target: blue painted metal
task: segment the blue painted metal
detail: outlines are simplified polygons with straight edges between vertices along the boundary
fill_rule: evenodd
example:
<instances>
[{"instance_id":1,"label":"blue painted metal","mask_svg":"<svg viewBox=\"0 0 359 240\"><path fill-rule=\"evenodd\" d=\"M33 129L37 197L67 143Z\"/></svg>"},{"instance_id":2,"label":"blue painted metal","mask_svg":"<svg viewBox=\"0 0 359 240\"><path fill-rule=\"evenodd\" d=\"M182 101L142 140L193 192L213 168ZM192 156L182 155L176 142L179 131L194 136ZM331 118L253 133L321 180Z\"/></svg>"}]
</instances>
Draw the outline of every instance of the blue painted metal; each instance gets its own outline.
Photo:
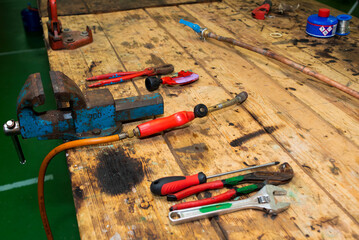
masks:
<instances>
[{"instance_id":1,"label":"blue painted metal","mask_svg":"<svg viewBox=\"0 0 359 240\"><path fill-rule=\"evenodd\" d=\"M335 34L338 22L338 20L333 16L325 17L321 17L317 15L319 14L314 14L310 16L309 15L307 22L306 29L306 33L312 36L322 38L326 38L333 37Z\"/></svg>"},{"instance_id":2,"label":"blue painted metal","mask_svg":"<svg viewBox=\"0 0 359 240\"><path fill-rule=\"evenodd\" d=\"M134 110L128 111L123 111L117 112L116 119L116 121L129 121L132 119L139 119L152 116L159 115L163 114L163 107L164 109L163 103L158 104L149 106L145 106L133 109Z\"/></svg>"},{"instance_id":3,"label":"blue painted metal","mask_svg":"<svg viewBox=\"0 0 359 240\"><path fill-rule=\"evenodd\" d=\"M75 129L76 133L82 133L92 131L93 129L97 129L106 130L110 128L116 127L115 118L115 105L109 105L107 106L102 106L96 107L89 109L83 109L74 111L74 121Z\"/></svg>"},{"instance_id":4,"label":"blue painted metal","mask_svg":"<svg viewBox=\"0 0 359 240\"><path fill-rule=\"evenodd\" d=\"M21 12L21 13L23 24L24 27L26 32L29 32L42 31L42 27L40 23L40 19L38 9L34 8L31 7L31 4L28 4L28 8L23 9Z\"/></svg>"},{"instance_id":5,"label":"blue painted metal","mask_svg":"<svg viewBox=\"0 0 359 240\"><path fill-rule=\"evenodd\" d=\"M35 112L30 108L24 108L18 116L20 127L20 131L23 138L29 138L36 137L39 139L45 139L62 138L55 136L60 136L64 133L69 132L74 128L74 125L72 119L62 119L55 122L51 119L45 119L42 115ZM59 118L63 115L60 111L55 111L51 114L57 114Z\"/></svg>"},{"instance_id":6,"label":"blue painted metal","mask_svg":"<svg viewBox=\"0 0 359 240\"><path fill-rule=\"evenodd\" d=\"M116 100L115 103L117 111L116 110L116 115L115 120L122 122L129 121L133 119L139 119L152 116L159 115L163 114L163 109L164 109L162 96L158 93L153 93L155 94L151 94L126 98Z\"/></svg>"},{"instance_id":7,"label":"blue painted metal","mask_svg":"<svg viewBox=\"0 0 359 240\"><path fill-rule=\"evenodd\" d=\"M84 95L74 82L61 72L50 72L53 87L58 109L39 113L33 110L34 107L44 104L45 100L41 79L39 74L34 74L30 75L20 92L17 103L17 111L20 128L20 132L23 138L53 139L58 138L68 140L104 136L120 132L123 121L131 121L148 117L163 114L163 101L162 96L158 93L114 100L112 95L108 89L101 89L90 91L86 91Z\"/></svg>"}]
</instances>

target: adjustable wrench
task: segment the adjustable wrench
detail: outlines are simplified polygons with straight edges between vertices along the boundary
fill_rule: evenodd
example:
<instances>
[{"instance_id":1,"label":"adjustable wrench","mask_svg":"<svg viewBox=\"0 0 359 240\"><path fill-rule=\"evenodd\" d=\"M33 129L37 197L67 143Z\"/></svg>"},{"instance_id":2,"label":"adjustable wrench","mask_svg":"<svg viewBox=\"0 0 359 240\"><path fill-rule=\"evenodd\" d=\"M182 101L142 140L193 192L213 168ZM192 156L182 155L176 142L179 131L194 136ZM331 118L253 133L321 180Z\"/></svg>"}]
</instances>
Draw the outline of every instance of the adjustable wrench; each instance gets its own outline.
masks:
<instances>
[{"instance_id":1,"label":"adjustable wrench","mask_svg":"<svg viewBox=\"0 0 359 240\"><path fill-rule=\"evenodd\" d=\"M262 210L266 212L271 215L275 215L289 208L290 203L286 202L281 202L277 201L274 197L276 195L286 195L286 191L282 188L272 185L266 185L257 193L251 197L243 200L234 201L226 202L218 204L213 204L205 206L191 208L169 212L169 217L171 224L178 224L215 216L221 215L245 209L255 209Z\"/></svg>"}]
</instances>

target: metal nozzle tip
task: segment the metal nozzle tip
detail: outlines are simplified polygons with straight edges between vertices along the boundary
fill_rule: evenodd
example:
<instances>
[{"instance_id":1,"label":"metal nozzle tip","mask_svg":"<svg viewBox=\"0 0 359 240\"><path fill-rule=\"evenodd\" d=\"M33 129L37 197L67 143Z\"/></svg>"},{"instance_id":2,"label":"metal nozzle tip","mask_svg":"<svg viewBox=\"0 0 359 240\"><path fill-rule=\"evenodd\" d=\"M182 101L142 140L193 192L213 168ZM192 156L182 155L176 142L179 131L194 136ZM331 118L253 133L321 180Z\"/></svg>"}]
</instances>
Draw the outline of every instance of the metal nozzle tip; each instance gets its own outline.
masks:
<instances>
[{"instance_id":1,"label":"metal nozzle tip","mask_svg":"<svg viewBox=\"0 0 359 240\"><path fill-rule=\"evenodd\" d=\"M248 97L248 93L244 91L240 93L235 97L237 99L239 104L243 103Z\"/></svg>"}]
</instances>

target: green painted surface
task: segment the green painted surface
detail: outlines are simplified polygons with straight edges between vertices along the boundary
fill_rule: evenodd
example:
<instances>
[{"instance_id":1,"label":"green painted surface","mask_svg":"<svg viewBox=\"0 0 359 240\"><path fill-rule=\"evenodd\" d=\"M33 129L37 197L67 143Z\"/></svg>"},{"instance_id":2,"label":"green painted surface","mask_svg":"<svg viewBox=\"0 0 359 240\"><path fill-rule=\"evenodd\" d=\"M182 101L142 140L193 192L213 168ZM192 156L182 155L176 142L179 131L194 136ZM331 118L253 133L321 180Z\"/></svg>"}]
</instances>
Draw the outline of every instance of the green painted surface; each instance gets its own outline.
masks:
<instances>
[{"instance_id":1,"label":"green painted surface","mask_svg":"<svg viewBox=\"0 0 359 240\"><path fill-rule=\"evenodd\" d=\"M324 3L332 8L337 9L346 13L349 11L354 4L356 0L340 0L342 1L334 0L318 0L318 2ZM354 16L359 17L359 4L351 15Z\"/></svg>"},{"instance_id":2,"label":"green painted surface","mask_svg":"<svg viewBox=\"0 0 359 240\"><path fill-rule=\"evenodd\" d=\"M22 9L26 8L28 1L34 5L36 1L12 0L0 0L2 11L0 18L1 33L0 42L0 69L1 83L0 94L1 108L0 121L1 125L8 120L16 117L16 102L19 92L28 76L36 71L41 73L46 96L46 104L36 109L38 111L55 108L55 100L51 97L52 91L48 72L49 66L42 33L25 34L20 13ZM37 194L37 185L33 184L0 192L0 205L1 239L46 239L38 209ZM45 182L45 197L49 220L55 239L79 239L75 208L73 203L70 180L67 168L65 155L63 152L53 159L48 168L47 175L52 175L54 179ZM10 137L5 136L1 129L0 138L1 161L0 166L0 189L5 185L30 179L37 178L40 165L46 154L53 148L62 143L60 140L54 140L40 141L36 139L20 139L27 162L24 166L20 164Z\"/></svg>"},{"instance_id":3,"label":"green painted surface","mask_svg":"<svg viewBox=\"0 0 359 240\"><path fill-rule=\"evenodd\" d=\"M238 183L242 181L244 177L242 176L237 176L235 177L230 178L223 180L225 181L225 185L233 185L231 186L235 185L240 184Z\"/></svg>"},{"instance_id":4,"label":"green painted surface","mask_svg":"<svg viewBox=\"0 0 359 240\"><path fill-rule=\"evenodd\" d=\"M203 207L198 210L202 213L205 213L212 212L217 210L226 209L230 208L232 205L231 203L220 203L222 204L218 204L211 206Z\"/></svg>"},{"instance_id":5,"label":"green painted surface","mask_svg":"<svg viewBox=\"0 0 359 240\"><path fill-rule=\"evenodd\" d=\"M240 194L248 194L254 191L258 190L258 186L255 184L251 184L253 185L250 185L236 189L236 192Z\"/></svg>"}]
</instances>

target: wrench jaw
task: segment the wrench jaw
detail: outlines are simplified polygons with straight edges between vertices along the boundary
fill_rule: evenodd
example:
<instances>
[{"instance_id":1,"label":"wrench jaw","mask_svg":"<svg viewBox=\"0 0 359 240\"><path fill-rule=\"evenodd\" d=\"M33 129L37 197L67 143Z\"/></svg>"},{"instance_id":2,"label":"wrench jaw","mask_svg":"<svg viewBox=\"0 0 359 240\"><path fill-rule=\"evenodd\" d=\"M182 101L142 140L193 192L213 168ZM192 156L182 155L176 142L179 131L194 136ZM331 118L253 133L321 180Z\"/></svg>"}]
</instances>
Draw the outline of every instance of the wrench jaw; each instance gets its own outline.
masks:
<instances>
[{"instance_id":1,"label":"wrench jaw","mask_svg":"<svg viewBox=\"0 0 359 240\"><path fill-rule=\"evenodd\" d=\"M267 193L270 200L269 205L270 203L270 208L268 212L270 214L274 214L274 215L284 211L289 208L290 204L289 202L282 202L276 201L275 197L273 196L285 196L287 193L288 192L284 189L280 187L272 185L267 185L261 189L264 190L265 188L266 193Z\"/></svg>"}]
</instances>

